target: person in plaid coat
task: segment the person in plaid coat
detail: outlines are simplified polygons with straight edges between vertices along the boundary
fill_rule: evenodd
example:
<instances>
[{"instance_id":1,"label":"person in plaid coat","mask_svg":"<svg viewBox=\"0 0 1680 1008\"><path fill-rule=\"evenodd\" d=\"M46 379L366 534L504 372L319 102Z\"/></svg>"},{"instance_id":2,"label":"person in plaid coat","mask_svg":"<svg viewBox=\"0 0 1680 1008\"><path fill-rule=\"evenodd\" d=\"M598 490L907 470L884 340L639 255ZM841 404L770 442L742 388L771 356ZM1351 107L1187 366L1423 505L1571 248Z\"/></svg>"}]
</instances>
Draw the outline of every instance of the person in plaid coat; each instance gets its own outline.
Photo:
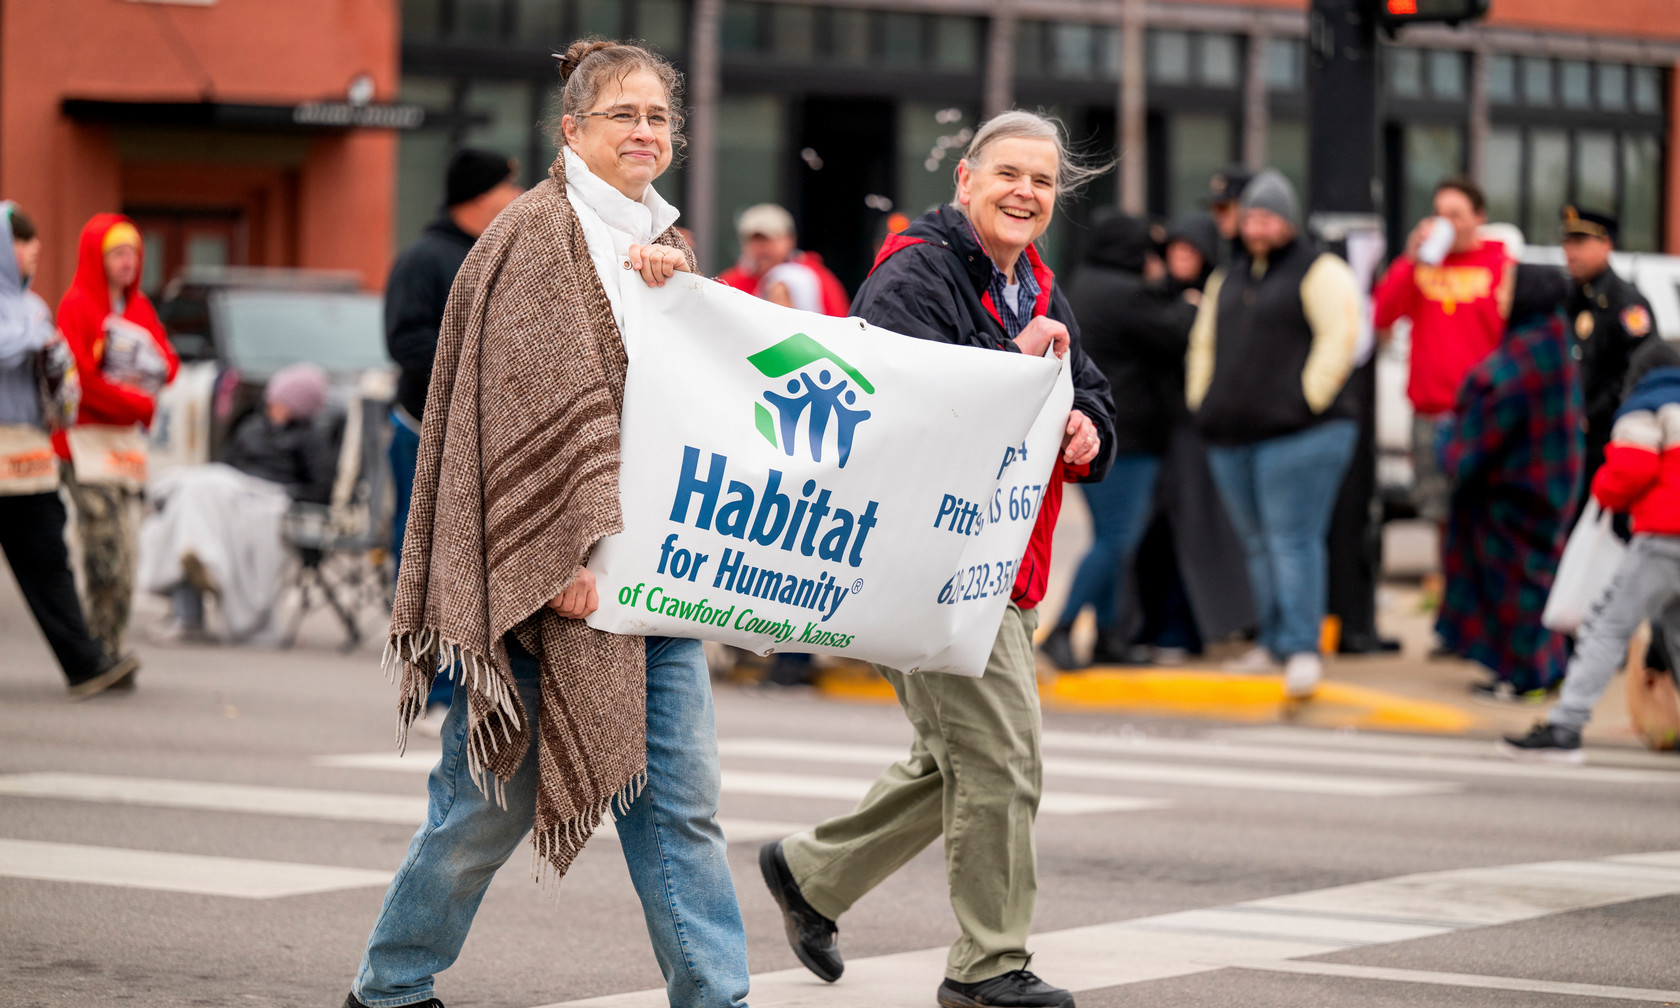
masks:
<instances>
[{"instance_id":1,"label":"person in plaid coat","mask_svg":"<svg viewBox=\"0 0 1680 1008\"><path fill-rule=\"evenodd\" d=\"M1489 669L1493 678L1471 689L1486 699L1538 701L1563 673L1568 658L1565 638L1542 627L1541 616L1570 527L1583 469L1583 403L1575 360L1561 310L1568 297L1568 284L1557 269L1520 265L1504 284L1510 322L1502 345L1468 375L1458 393L1454 413L1440 426L1437 445L1440 461L1453 486L1443 557L1449 588L1439 613L1436 630L1448 649Z\"/></svg>"}]
</instances>

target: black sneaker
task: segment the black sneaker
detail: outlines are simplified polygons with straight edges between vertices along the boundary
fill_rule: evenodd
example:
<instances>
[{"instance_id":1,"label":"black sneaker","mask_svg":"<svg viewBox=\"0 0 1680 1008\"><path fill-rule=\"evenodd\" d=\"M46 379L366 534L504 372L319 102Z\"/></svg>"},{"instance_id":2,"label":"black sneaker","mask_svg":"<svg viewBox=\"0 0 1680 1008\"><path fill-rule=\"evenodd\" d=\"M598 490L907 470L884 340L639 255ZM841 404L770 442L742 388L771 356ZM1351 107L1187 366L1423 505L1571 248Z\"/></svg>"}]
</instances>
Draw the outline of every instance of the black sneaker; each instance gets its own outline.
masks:
<instances>
[{"instance_id":1,"label":"black sneaker","mask_svg":"<svg viewBox=\"0 0 1680 1008\"><path fill-rule=\"evenodd\" d=\"M819 978L831 983L839 979L845 966L837 946L837 925L808 904L800 892L783 855L780 840L763 845L758 859L762 875L771 895L783 912L786 936L798 960Z\"/></svg>"},{"instance_id":2,"label":"black sneaker","mask_svg":"<svg viewBox=\"0 0 1680 1008\"><path fill-rule=\"evenodd\" d=\"M435 997L403 1008L444 1008L443 1003ZM369 1008L365 1004L359 1001L352 992L346 999L343 1008Z\"/></svg>"},{"instance_id":3,"label":"black sneaker","mask_svg":"<svg viewBox=\"0 0 1680 1008\"><path fill-rule=\"evenodd\" d=\"M1075 1008L1075 1002L1069 991L1051 986L1026 969L1019 969L985 980L973 983L964 983L946 978L935 995L941 1008Z\"/></svg>"},{"instance_id":4,"label":"black sneaker","mask_svg":"<svg viewBox=\"0 0 1680 1008\"><path fill-rule=\"evenodd\" d=\"M97 674L87 679L71 684L68 688L70 699L80 701L109 690L125 690L133 688L133 681L140 667L139 659L131 654L115 661Z\"/></svg>"},{"instance_id":5,"label":"black sneaker","mask_svg":"<svg viewBox=\"0 0 1680 1008\"><path fill-rule=\"evenodd\" d=\"M1506 736L1497 743L1498 750L1509 758L1525 762L1543 762L1579 765L1584 762L1580 733L1569 728L1542 722L1535 725L1526 736Z\"/></svg>"},{"instance_id":6,"label":"black sneaker","mask_svg":"<svg viewBox=\"0 0 1680 1008\"><path fill-rule=\"evenodd\" d=\"M1491 705L1504 706L1518 706L1540 704L1547 700L1548 692L1543 688L1521 691L1516 690L1510 682L1502 680L1491 680L1472 684L1469 691L1473 700Z\"/></svg>"},{"instance_id":7,"label":"black sneaker","mask_svg":"<svg viewBox=\"0 0 1680 1008\"><path fill-rule=\"evenodd\" d=\"M1041 649L1050 662L1062 671L1075 671L1085 666L1079 661L1074 653L1071 642L1071 628L1063 627L1055 627L1049 634L1041 645Z\"/></svg>"}]
</instances>

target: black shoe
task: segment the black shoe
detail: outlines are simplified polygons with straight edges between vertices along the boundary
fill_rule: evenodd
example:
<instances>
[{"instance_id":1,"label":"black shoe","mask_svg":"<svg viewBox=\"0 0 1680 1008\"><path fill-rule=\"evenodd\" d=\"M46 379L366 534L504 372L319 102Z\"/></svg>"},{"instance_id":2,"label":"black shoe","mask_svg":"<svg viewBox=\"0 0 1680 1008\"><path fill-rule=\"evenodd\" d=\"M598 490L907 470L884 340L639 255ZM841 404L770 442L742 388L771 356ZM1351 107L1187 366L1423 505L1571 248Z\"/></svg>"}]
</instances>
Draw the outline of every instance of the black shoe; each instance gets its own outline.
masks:
<instances>
[{"instance_id":1,"label":"black shoe","mask_svg":"<svg viewBox=\"0 0 1680 1008\"><path fill-rule=\"evenodd\" d=\"M782 852L780 840L763 845L758 859L762 875L771 895L783 912L785 930L790 946L801 963L824 981L832 983L842 976L844 964L837 946L837 927L834 921L824 916L808 904L798 889Z\"/></svg>"},{"instance_id":2,"label":"black shoe","mask_svg":"<svg viewBox=\"0 0 1680 1008\"><path fill-rule=\"evenodd\" d=\"M1099 628L1091 657L1090 665L1113 665L1136 664L1128 659L1131 650L1127 636L1111 629Z\"/></svg>"},{"instance_id":3,"label":"black shoe","mask_svg":"<svg viewBox=\"0 0 1680 1008\"><path fill-rule=\"evenodd\" d=\"M1547 762L1579 765L1584 762L1580 733L1569 728L1542 722L1535 725L1526 736L1506 736L1497 743L1498 750L1512 759L1524 762Z\"/></svg>"},{"instance_id":4,"label":"black shoe","mask_svg":"<svg viewBox=\"0 0 1680 1008\"><path fill-rule=\"evenodd\" d=\"M1059 626L1052 630L1041 645L1041 649L1049 660L1062 671L1074 671L1083 667L1074 654L1071 643L1071 628Z\"/></svg>"},{"instance_id":5,"label":"black shoe","mask_svg":"<svg viewBox=\"0 0 1680 1008\"><path fill-rule=\"evenodd\" d=\"M404 1008L444 1008L443 1002L435 998L416 1003ZM351 993L346 999L343 1008L368 1008Z\"/></svg>"},{"instance_id":6,"label":"black shoe","mask_svg":"<svg viewBox=\"0 0 1680 1008\"><path fill-rule=\"evenodd\" d=\"M941 1008L1076 1008L1071 992L1047 984L1030 971L1021 969L975 983L963 983L946 978L935 995Z\"/></svg>"},{"instance_id":7,"label":"black shoe","mask_svg":"<svg viewBox=\"0 0 1680 1008\"><path fill-rule=\"evenodd\" d=\"M1346 655L1374 655L1399 653L1402 649L1402 643L1395 639L1382 637L1374 634L1343 637L1339 642L1338 653Z\"/></svg>"},{"instance_id":8,"label":"black shoe","mask_svg":"<svg viewBox=\"0 0 1680 1008\"><path fill-rule=\"evenodd\" d=\"M1485 704L1509 707L1542 704L1548 699L1548 692L1544 687L1519 692L1510 682L1496 679L1472 684L1469 689L1472 699Z\"/></svg>"},{"instance_id":9,"label":"black shoe","mask_svg":"<svg viewBox=\"0 0 1680 1008\"><path fill-rule=\"evenodd\" d=\"M133 689L133 680L140 667L139 659L133 655L128 655L115 661L100 672L90 678L71 684L68 688L69 695L72 700L84 700L105 691L129 689Z\"/></svg>"}]
</instances>

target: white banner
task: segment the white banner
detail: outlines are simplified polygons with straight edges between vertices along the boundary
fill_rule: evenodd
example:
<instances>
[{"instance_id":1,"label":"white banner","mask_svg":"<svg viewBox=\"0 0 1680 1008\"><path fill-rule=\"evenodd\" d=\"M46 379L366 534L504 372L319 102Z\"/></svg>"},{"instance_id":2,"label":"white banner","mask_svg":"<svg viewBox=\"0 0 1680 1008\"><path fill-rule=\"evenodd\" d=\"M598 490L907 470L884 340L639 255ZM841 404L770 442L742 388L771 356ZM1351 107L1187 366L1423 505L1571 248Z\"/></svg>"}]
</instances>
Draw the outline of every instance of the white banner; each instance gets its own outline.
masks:
<instances>
[{"instance_id":1,"label":"white banner","mask_svg":"<svg viewBox=\"0 0 1680 1008\"><path fill-rule=\"evenodd\" d=\"M587 623L610 632L704 638L766 654L783 651L844 655L907 670L982 675L1058 452L1073 393L1068 371L1059 361L913 339L850 319L830 318L776 306L712 281L681 274L663 289L625 283L623 335L630 360L622 419L621 496L626 530L599 543L587 564L597 577L601 607Z\"/></svg>"}]
</instances>

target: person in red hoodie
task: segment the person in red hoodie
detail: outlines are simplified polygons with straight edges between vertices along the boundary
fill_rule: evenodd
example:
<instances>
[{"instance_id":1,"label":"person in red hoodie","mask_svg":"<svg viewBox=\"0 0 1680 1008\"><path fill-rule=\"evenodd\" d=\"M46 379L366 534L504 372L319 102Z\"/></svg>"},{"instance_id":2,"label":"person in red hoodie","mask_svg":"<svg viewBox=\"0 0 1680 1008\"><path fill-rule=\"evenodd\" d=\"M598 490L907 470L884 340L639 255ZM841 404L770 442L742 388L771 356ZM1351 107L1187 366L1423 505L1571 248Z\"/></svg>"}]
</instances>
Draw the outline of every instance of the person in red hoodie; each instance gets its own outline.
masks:
<instances>
[{"instance_id":1,"label":"person in red hoodie","mask_svg":"<svg viewBox=\"0 0 1680 1008\"><path fill-rule=\"evenodd\" d=\"M837 317L847 316L850 305L844 286L823 263L819 254L798 249L793 216L784 208L772 202L748 207L741 215L738 230L742 252L738 262L718 276L719 281L750 294L786 306Z\"/></svg>"},{"instance_id":2,"label":"person in red hoodie","mask_svg":"<svg viewBox=\"0 0 1680 1008\"><path fill-rule=\"evenodd\" d=\"M1581 733L1622 660L1639 625L1647 620L1664 631L1667 641L1680 641L1680 354L1661 340L1645 340L1631 358L1628 377L1629 392L1616 413L1604 462L1591 481L1591 493L1606 510L1630 515L1634 536L1610 583L1592 607L1582 625L1563 682L1559 701L1527 735L1504 738L1500 748L1508 755L1526 761L1581 763Z\"/></svg>"},{"instance_id":3,"label":"person in red hoodie","mask_svg":"<svg viewBox=\"0 0 1680 1008\"><path fill-rule=\"evenodd\" d=\"M80 238L76 272L58 307L58 323L77 365L83 393L76 426L54 436L57 454L70 463L69 489L75 508L84 570L85 608L89 630L110 654L119 654L132 603L137 528L134 514L137 495L145 480L146 451L145 430L153 419L158 391L176 375L179 364L151 302L140 289L144 250L138 229L128 217L104 212L87 221Z\"/></svg>"},{"instance_id":4,"label":"person in red hoodie","mask_svg":"<svg viewBox=\"0 0 1680 1008\"><path fill-rule=\"evenodd\" d=\"M1413 496L1420 516L1442 526L1448 518L1451 483L1436 463L1436 433L1450 414L1465 377L1501 344L1506 326L1499 309L1497 291L1510 257L1503 244L1481 238L1478 231L1487 221L1485 197L1478 186L1466 179L1453 178L1440 182L1433 195L1434 216L1418 224L1410 236L1404 253L1392 263L1373 291L1374 328L1384 333L1403 317L1410 320L1410 372L1407 392L1414 411L1412 444ZM1443 219L1452 225L1452 243L1435 264L1420 260L1438 223ZM1434 593L1441 597L1444 588L1434 585Z\"/></svg>"}]
</instances>

